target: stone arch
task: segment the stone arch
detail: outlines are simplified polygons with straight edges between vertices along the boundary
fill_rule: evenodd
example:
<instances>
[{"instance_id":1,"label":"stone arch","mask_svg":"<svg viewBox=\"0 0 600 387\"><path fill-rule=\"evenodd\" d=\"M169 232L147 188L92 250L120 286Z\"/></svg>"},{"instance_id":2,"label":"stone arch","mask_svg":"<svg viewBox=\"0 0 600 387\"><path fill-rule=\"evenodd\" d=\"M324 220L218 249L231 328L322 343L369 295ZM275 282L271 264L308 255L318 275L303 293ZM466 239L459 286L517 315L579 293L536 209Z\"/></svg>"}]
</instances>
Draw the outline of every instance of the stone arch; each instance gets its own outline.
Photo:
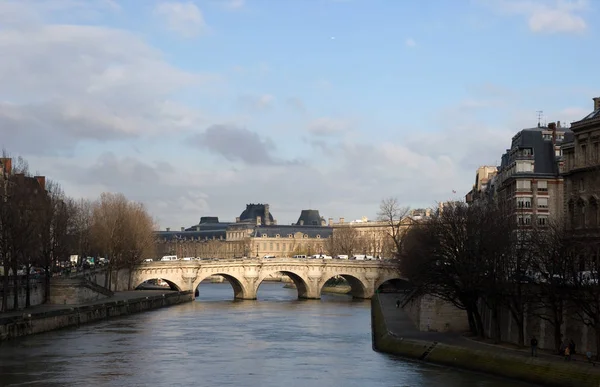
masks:
<instances>
[{"instance_id":1,"label":"stone arch","mask_svg":"<svg viewBox=\"0 0 600 387\"><path fill-rule=\"evenodd\" d=\"M357 276L357 273L353 273L339 272L341 273L330 274L324 277L323 278L320 285L318 290L318 294L320 295L323 287L325 286L326 282L335 277L340 276L346 280L351 287L350 294L353 298L360 299L369 299L373 294L374 290L369 282Z\"/></svg>"},{"instance_id":2,"label":"stone arch","mask_svg":"<svg viewBox=\"0 0 600 387\"><path fill-rule=\"evenodd\" d=\"M389 283L393 284L395 288L402 287L407 289L411 288L410 282L405 278L404 279L401 275L392 273L393 274L387 274L379 277L375 283L375 291L379 291L383 284L384 285Z\"/></svg>"},{"instance_id":3,"label":"stone arch","mask_svg":"<svg viewBox=\"0 0 600 387\"><path fill-rule=\"evenodd\" d=\"M225 278L229 283L232 287L234 295L234 299L256 299L256 293L251 290L249 290L245 279L240 277L239 273L229 273L226 271L218 271L216 272L211 272L203 273L198 276L194 282L193 286L193 290L195 293L202 281L207 278L214 275L219 275Z\"/></svg>"},{"instance_id":4,"label":"stone arch","mask_svg":"<svg viewBox=\"0 0 600 387\"><path fill-rule=\"evenodd\" d=\"M319 298L315 294L314 289L312 289L308 280L300 274L293 271L287 270L267 270L269 271L262 272L256 283L255 293L257 293L259 288L262 283L267 277L277 273L281 273L288 276L292 281L296 287L299 299L306 299Z\"/></svg>"},{"instance_id":5,"label":"stone arch","mask_svg":"<svg viewBox=\"0 0 600 387\"><path fill-rule=\"evenodd\" d=\"M167 283L169 286L169 288L165 288L164 290L180 291L184 290L181 287L174 282L170 280L158 277L156 278L151 278L147 280L145 280L139 283L135 288L135 290L159 290L157 289L149 289L151 288L144 289L143 285L145 281L156 280L160 279Z\"/></svg>"},{"instance_id":6,"label":"stone arch","mask_svg":"<svg viewBox=\"0 0 600 387\"><path fill-rule=\"evenodd\" d=\"M158 269L143 269L135 272L132 280L132 284L134 287L134 289L138 289L140 285L146 281L156 279L161 279L168 283L171 289L179 291L186 290L185 284L180 274L178 273L173 273L172 270Z\"/></svg>"}]
</instances>

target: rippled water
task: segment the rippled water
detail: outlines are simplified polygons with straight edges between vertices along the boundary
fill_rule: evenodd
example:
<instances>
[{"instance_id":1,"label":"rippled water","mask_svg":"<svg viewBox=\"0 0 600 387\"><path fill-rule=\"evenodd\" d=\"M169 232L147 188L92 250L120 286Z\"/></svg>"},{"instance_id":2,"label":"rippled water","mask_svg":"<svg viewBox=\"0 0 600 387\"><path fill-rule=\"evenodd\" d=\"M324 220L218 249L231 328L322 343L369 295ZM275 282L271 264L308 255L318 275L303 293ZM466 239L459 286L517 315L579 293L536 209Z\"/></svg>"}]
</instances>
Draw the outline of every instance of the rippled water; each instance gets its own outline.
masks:
<instances>
[{"instance_id":1,"label":"rippled water","mask_svg":"<svg viewBox=\"0 0 600 387\"><path fill-rule=\"evenodd\" d=\"M402 386L493 387L516 386L514 382L481 375L407 361L373 351L371 345L369 301L351 301L348 296L324 295L322 301L297 301L295 290L282 288L282 283L264 283L259 290L259 300L234 302L231 287L228 283L218 284L201 284L200 298L195 302L70 329L32 336L0 345L0 385L77 386L232 386L294 387L298 386L353 387Z\"/></svg>"}]
</instances>

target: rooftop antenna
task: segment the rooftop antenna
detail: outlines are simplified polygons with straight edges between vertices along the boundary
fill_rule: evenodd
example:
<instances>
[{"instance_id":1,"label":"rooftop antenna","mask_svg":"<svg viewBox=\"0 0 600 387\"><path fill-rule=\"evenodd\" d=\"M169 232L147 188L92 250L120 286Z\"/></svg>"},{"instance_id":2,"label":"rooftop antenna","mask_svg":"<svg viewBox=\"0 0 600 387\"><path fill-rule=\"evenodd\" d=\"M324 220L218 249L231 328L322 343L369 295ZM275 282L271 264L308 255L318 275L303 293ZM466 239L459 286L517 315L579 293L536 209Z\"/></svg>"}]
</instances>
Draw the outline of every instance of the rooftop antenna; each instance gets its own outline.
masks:
<instances>
[{"instance_id":1,"label":"rooftop antenna","mask_svg":"<svg viewBox=\"0 0 600 387\"><path fill-rule=\"evenodd\" d=\"M543 110L540 110L536 111L538 118L538 128L541 127L541 122L543 115Z\"/></svg>"}]
</instances>

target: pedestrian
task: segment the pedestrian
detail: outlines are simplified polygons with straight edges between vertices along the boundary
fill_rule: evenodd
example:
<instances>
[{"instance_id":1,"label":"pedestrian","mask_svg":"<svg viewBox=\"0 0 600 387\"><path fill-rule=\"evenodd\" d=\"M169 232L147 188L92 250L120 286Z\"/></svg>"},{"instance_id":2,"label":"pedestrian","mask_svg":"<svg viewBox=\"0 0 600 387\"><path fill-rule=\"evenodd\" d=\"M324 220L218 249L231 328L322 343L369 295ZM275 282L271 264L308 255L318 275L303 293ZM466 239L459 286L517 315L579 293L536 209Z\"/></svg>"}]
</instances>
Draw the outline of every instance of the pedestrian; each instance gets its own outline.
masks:
<instances>
[{"instance_id":1,"label":"pedestrian","mask_svg":"<svg viewBox=\"0 0 600 387\"><path fill-rule=\"evenodd\" d=\"M586 351L586 356L588 363L590 363L595 366L595 364L592 359L592 352L589 350Z\"/></svg>"},{"instance_id":2,"label":"pedestrian","mask_svg":"<svg viewBox=\"0 0 600 387\"><path fill-rule=\"evenodd\" d=\"M531 345L531 356L533 357L537 357L537 350L538 342L535 336L532 336L530 343Z\"/></svg>"},{"instance_id":3,"label":"pedestrian","mask_svg":"<svg viewBox=\"0 0 600 387\"><path fill-rule=\"evenodd\" d=\"M569 346L565 346L567 347L565 348L564 353L565 361L570 361L571 359L571 355Z\"/></svg>"},{"instance_id":4,"label":"pedestrian","mask_svg":"<svg viewBox=\"0 0 600 387\"><path fill-rule=\"evenodd\" d=\"M575 348L576 348L575 343L573 339L571 339L569 343L570 354L573 355L577 354L576 353Z\"/></svg>"},{"instance_id":5,"label":"pedestrian","mask_svg":"<svg viewBox=\"0 0 600 387\"><path fill-rule=\"evenodd\" d=\"M399 308L400 306L400 301L398 298L396 301L396 308Z\"/></svg>"}]
</instances>

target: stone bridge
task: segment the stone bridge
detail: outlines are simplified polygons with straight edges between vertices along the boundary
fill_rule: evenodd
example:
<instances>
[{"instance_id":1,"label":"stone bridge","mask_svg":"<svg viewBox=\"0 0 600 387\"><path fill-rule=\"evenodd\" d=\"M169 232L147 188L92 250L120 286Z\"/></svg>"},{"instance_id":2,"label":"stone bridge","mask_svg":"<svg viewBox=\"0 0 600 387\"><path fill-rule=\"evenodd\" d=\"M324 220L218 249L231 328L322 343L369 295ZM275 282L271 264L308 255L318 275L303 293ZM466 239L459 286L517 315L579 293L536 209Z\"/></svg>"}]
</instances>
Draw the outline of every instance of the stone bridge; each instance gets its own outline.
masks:
<instances>
[{"instance_id":1,"label":"stone bridge","mask_svg":"<svg viewBox=\"0 0 600 387\"><path fill-rule=\"evenodd\" d=\"M166 281L174 288L178 290L188 290L195 291L203 280L214 275L221 275L233 286L235 299L256 299L259 286L265 278L280 273L287 275L294 283L298 291L298 297L306 299L320 299L322 286L330 279L337 276L341 276L347 280L351 287L351 293L353 297L366 299L371 298L378 287L386 281L397 279L403 279L393 263L382 261L367 261L308 259L277 258L279 259L270 259L191 261L150 262L139 264L132 272L131 285L135 288L145 281L160 278ZM118 290L128 285L119 282ZM119 274L119 278L125 280L126 275Z\"/></svg>"}]
</instances>

